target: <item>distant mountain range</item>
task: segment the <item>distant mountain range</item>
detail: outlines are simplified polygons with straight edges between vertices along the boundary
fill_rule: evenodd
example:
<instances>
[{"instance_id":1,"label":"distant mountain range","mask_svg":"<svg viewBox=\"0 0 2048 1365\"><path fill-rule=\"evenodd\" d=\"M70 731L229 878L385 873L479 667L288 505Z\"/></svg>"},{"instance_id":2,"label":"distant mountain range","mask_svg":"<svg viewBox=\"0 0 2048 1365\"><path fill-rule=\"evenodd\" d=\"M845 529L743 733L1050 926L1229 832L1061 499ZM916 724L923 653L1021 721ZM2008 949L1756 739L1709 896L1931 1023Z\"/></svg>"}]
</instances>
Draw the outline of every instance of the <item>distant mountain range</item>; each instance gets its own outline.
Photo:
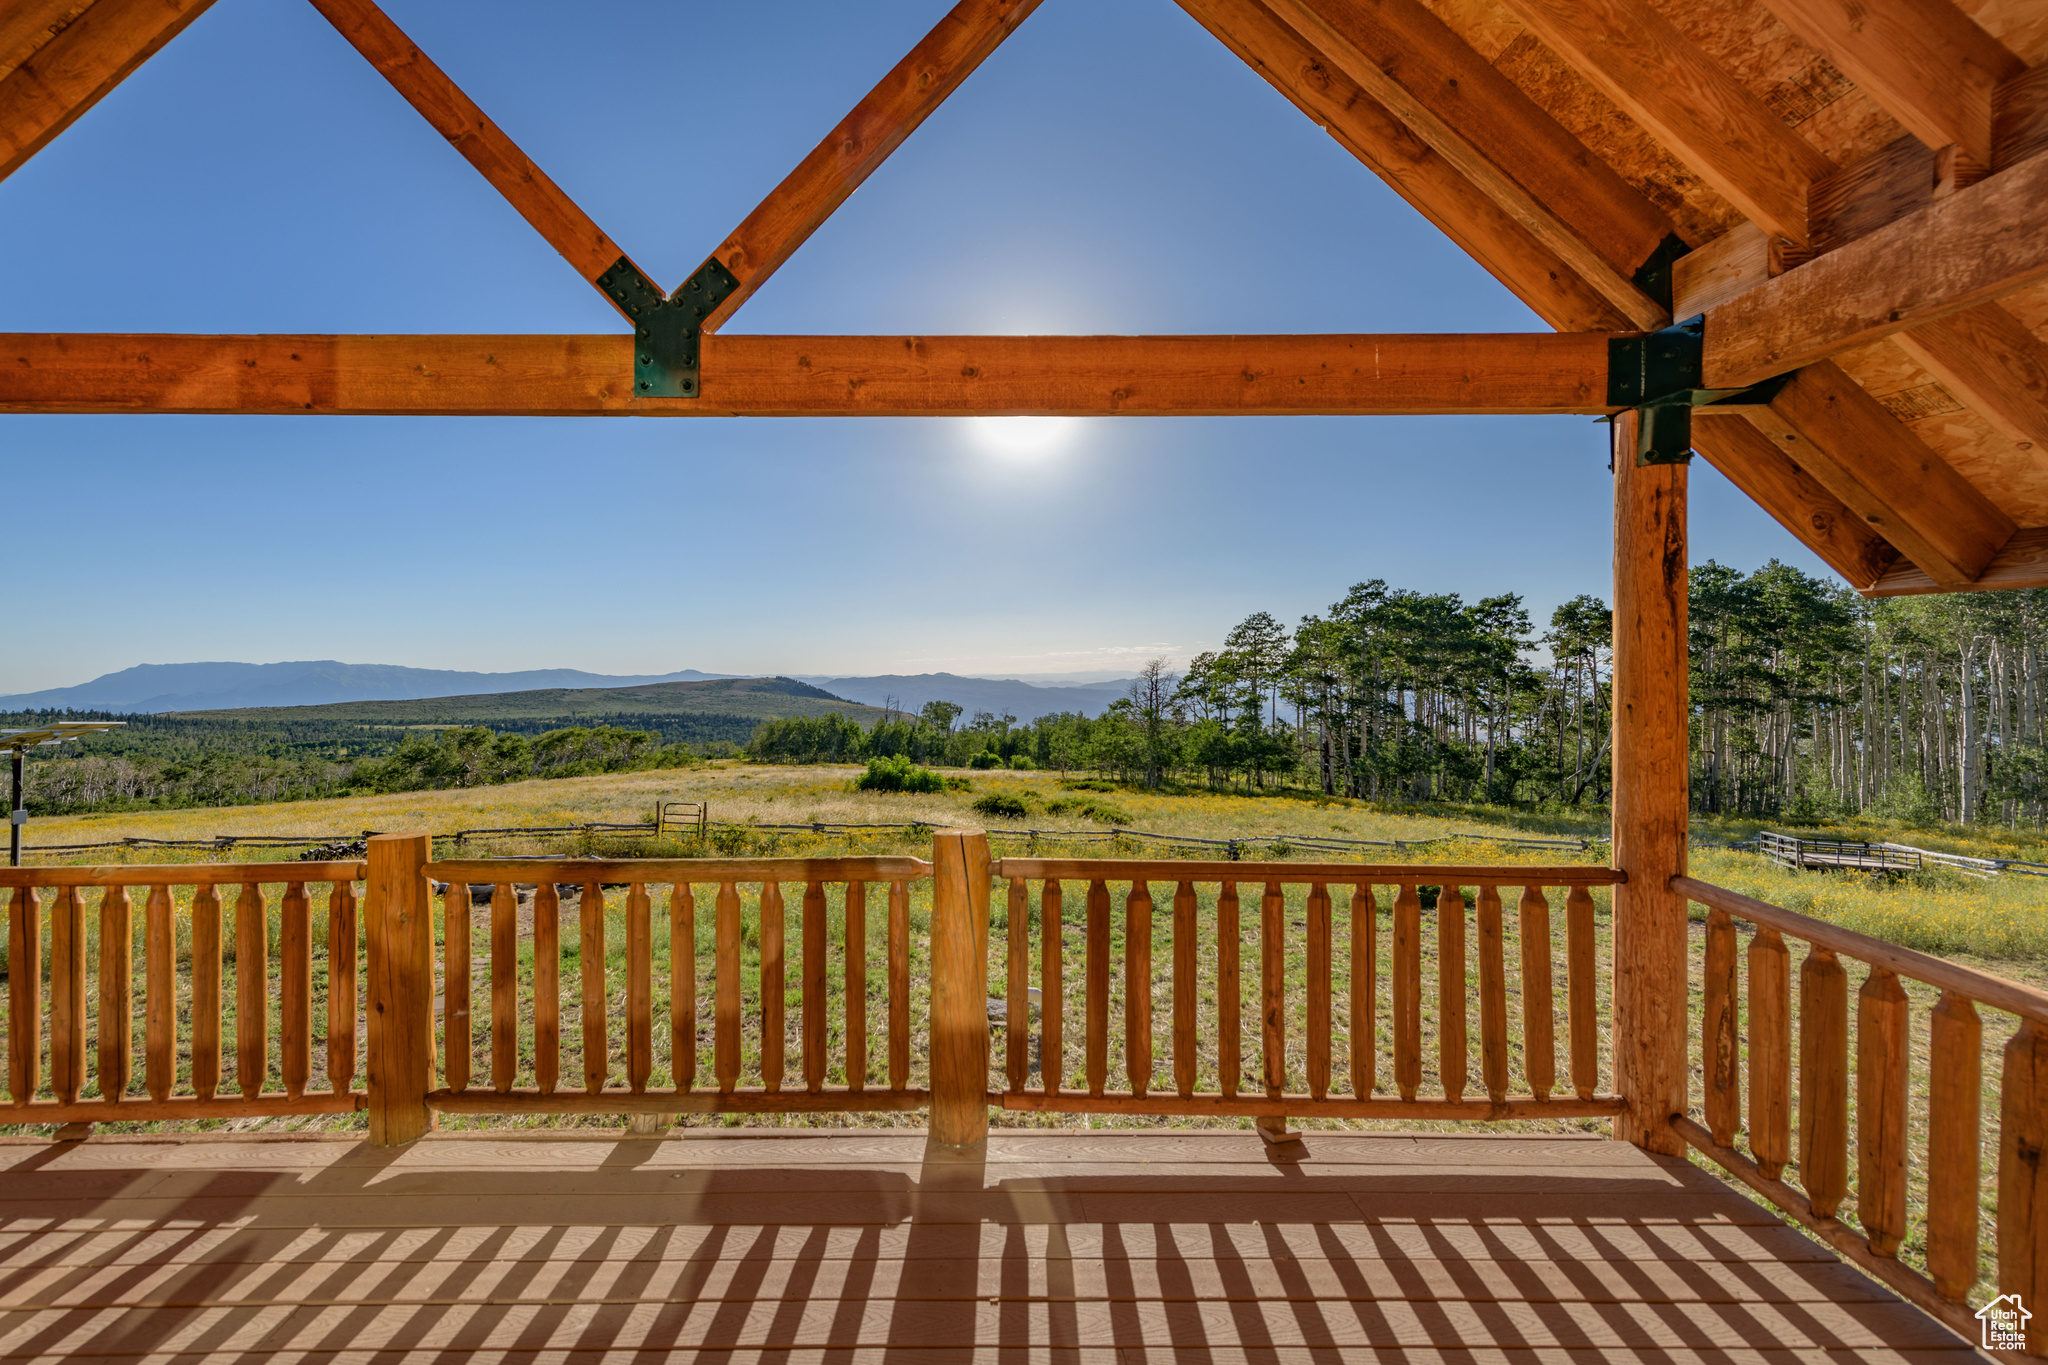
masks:
<instances>
[{"instance_id":1,"label":"distant mountain range","mask_svg":"<svg viewBox=\"0 0 2048 1365\"><path fill-rule=\"evenodd\" d=\"M1042 686L1020 680L975 678L945 673L830 678L814 675L797 675L800 681L809 682L837 696L872 706L881 706L892 696L899 708L915 713L929 701L944 700L964 707L961 723L970 721L976 712L1007 714L1026 724L1044 715L1073 711L1093 717L1126 692L1132 680L1128 678L1069 686Z\"/></svg>"},{"instance_id":2,"label":"distant mountain range","mask_svg":"<svg viewBox=\"0 0 2048 1365\"><path fill-rule=\"evenodd\" d=\"M346 701L407 700L542 689L619 687L678 681L700 681L733 676L686 670L657 675L604 675L566 668L496 673L472 672L374 664L352 664L329 660L258 664L223 662L139 665L74 686L0 697L0 711L60 709L147 713L320 705Z\"/></svg>"},{"instance_id":3,"label":"distant mountain range","mask_svg":"<svg viewBox=\"0 0 2048 1365\"><path fill-rule=\"evenodd\" d=\"M222 662L140 665L74 686L0 697L0 712L61 709L139 714L236 711L454 699L456 706L435 708L436 714L558 714L638 710L656 698L621 696L618 691L671 683L728 680L737 676L688 670L656 675L605 675L567 668L490 673L323 661L262 664ZM947 673L859 677L795 675L795 680L861 706L880 707L892 697L898 707L913 713L934 699L952 702L964 708L963 723L984 710L1026 723L1057 711L1096 715L1127 690L1130 678L1052 687L1014 679L973 678ZM505 703L506 694L548 693Z\"/></svg>"},{"instance_id":4,"label":"distant mountain range","mask_svg":"<svg viewBox=\"0 0 2048 1365\"><path fill-rule=\"evenodd\" d=\"M237 708L186 714L195 719L230 719L270 724L308 721L387 725L483 725L503 728L507 723L544 722L554 726L612 723L659 729L661 717L705 717L740 725L736 738L743 741L757 722L775 717L841 714L867 725L881 716L876 709L847 701L798 680L774 678L721 678L600 688L548 688L418 699L349 701L291 708Z\"/></svg>"}]
</instances>

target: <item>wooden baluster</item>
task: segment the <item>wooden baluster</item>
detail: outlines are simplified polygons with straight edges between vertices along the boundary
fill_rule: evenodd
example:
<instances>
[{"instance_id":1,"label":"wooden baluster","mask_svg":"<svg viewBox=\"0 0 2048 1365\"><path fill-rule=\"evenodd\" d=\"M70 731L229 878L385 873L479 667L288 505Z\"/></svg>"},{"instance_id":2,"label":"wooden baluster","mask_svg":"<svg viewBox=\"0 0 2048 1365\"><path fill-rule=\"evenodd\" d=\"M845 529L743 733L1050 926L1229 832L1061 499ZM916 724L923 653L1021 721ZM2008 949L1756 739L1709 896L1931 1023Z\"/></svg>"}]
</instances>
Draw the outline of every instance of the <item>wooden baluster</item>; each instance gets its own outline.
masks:
<instances>
[{"instance_id":1,"label":"wooden baluster","mask_svg":"<svg viewBox=\"0 0 2048 1365\"><path fill-rule=\"evenodd\" d=\"M1241 1014L1241 937L1240 906L1236 884L1225 880L1221 885L1218 904L1217 952L1217 983L1219 1024L1218 1063L1221 1094L1235 1098L1241 1086L1242 1065L1241 1060L1242 1025Z\"/></svg>"},{"instance_id":2,"label":"wooden baluster","mask_svg":"<svg viewBox=\"0 0 2048 1365\"><path fill-rule=\"evenodd\" d=\"M1064 993L1063 981L1064 949L1063 900L1061 884L1055 879L1046 879L1041 889L1041 1030L1040 1045L1041 1087L1047 1095L1059 1095L1064 1081Z\"/></svg>"},{"instance_id":3,"label":"wooden baluster","mask_svg":"<svg viewBox=\"0 0 2048 1365\"><path fill-rule=\"evenodd\" d=\"M311 1003L312 993L310 900L303 882L289 883L280 905L281 930L280 957L280 1029L281 1075L288 1097L301 1098L311 1078Z\"/></svg>"},{"instance_id":4,"label":"wooden baluster","mask_svg":"<svg viewBox=\"0 0 2048 1365\"><path fill-rule=\"evenodd\" d=\"M761 1060L764 1088L772 1093L780 1090L784 1075L786 1052L786 912L779 884L767 881L762 887L759 906L760 975L759 982L762 1040Z\"/></svg>"},{"instance_id":5,"label":"wooden baluster","mask_svg":"<svg viewBox=\"0 0 2048 1365\"><path fill-rule=\"evenodd\" d=\"M495 884L491 905L491 990L492 1088L498 1094L508 1094L515 1083L518 1066L518 943L517 896L511 883Z\"/></svg>"},{"instance_id":6,"label":"wooden baluster","mask_svg":"<svg viewBox=\"0 0 2048 1365\"><path fill-rule=\"evenodd\" d=\"M909 888L906 880L891 881L888 928L890 1088L898 1092L907 1088L910 1050L909 923L908 915Z\"/></svg>"},{"instance_id":7,"label":"wooden baluster","mask_svg":"<svg viewBox=\"0 0 2048 1365\"><path fill-rule=\"evenodd\" d=\"M1574 1093L1581 1099L1592 1099L1597 1089L1599 1072L1595 924L1595 906L1588 887L1574 885L1566 895L1566 928L1568 1033Z\"/></svg>"},{"instance_id":8,"label":"wooden baluster","mask_svg":"<svg viewBox=\"0 0 2048 1365\"><path fill-rule=\"evenodd\" d=\"M1895 1257L1904 1234L1906 1217L1906 1150L1909 1002L1894 973L1874 966L1859 993L1857 1083L1858 1178L1857 1191L1858 1219L1875 1255Z\"/></svg>"},{"instance_id":9,"label":"wooden baluster","mask_svg":"<svg viewBox=\"0 0 2048 1365\"><path fill-rule=\"evenodd\" d=\"M602 1091L609 1072L608 995L606 980L606 901L601 883L585 882L580 900L580 961L582 1058L585 1093L594 1095Z\"/></svg>"},{"instance_id":10,"label":"wooden baluster","mask_svg":"<svg viewBox=\"0 0 2048 1365\"><path fill-rule=\"evenodd\" d=\"M845 889L843 923L843 988L844 992L848 1089L858 1092L867 1088L867 972L866 884L861 881L849 881Z\"/></svg>"},{"instance_id":11,"label":"wooden baluster","mask_svg":"<svg viewBox=\"0 0 2048 1365\"><path fill-rule=\"evenodd\" d=\"M689 883L673 883L669 902L670 922L671 1059L674 1088L679 1092L689 1092L694 1086L697 1068L696 1003L697 971L695 952L695 911L693 894Z\"/></svg>"},{"instance_id":12,"label":"wooden baluster","mask_svg":"<svg viewBox=\"0 0 2048 1365\"><path fill-rule=\"evenodd\" d=\"M1262 1080L1267 1098L1277 1098L1284 1094L1286 1086L1285 1037L1284 891L1281 882L1267 881L1261 900L1261 1002Z\"/></svg>"},{"instance_id":13,"label":"wooden baluster","mask_svg":"<svg viewBox=\"0 0 2048 1365\"><path fill-rule=\"evenodd\" d=\"M1026 883L1020 878L1010 878L1006 919L1005 1042L1005 1069L1007 1088L1010 1093L1022 1093L1028 1072L1030 1032L1028 985L1029 931L1029 901Z\"/></svg>"},{"instance_id":14,"label":"wooden baluster","mask_svg":"<svg viewBox=\"0 0 2048 1365\"><path fill-rule=\"evenodd\" d=\"M1126 1067L1131 1094L1142 1096L1148 1092L1152 1073L1152 934L1153 906L1147 883L1135 880L1128 895L1125 910L1125 995Z\"/></svg>"},{"instance_id":15,"label":"wooden baluster","mask_svg":"<svg viewBox=\"0 0 2048 1365\"><path fill-rule=\"evenodd\" d=\"M9 1096L17 1105L31 1101L40 1085L42 1030L42 935L40 895L35 887L16 887L12 899L9 926Z\"/></svg>"},{"instance_id":16,"label":"wooden baluster","mask_svg":"<svg viewBox=\"0 0 2048 1365\"><path fill-rule=\"evenodd\" d=\"M1749 1141L1752 1154L1763 1176L1776 1180L1791 1155L1790 1047L1791 1025L1789 954L1778 931L1759 927L1748 951L1749 997Z\"/></svg>"},{"instance_id":17,"label":"wooden baluster","mask_svg":"<svg viewBox=\"0 0 2048 1365\"><path fill-rule=\"evenodd\" d=\"M1371 887L1362 883L1355 887L1351 902L1349 1053L1352 1091L1355 1098L1370 1098L1376 1087L1377 1042L1376 1037L1376 964L1377 910Z\"/></svg>"},{"instance_id":18,"label":"wooden baluster","mask_svg":"<svg viewBox=\"0 0 2048 1365\"><path fill-rule=\"evenodd\" d=\"M216 885L207 884L196 886L190 913L192 949L192 1081L195 1094L202 1100L215 1098L221 1077L223 998L222 907Z\"/></svg>"},{"instance_id":19,"label":"wooden baluster","mask_svg":"<svg viewBox=\"0 0 2048 1365\"><path fill-rule=\"evenodd\" d=\"M2004 1049L2000 1094L2000 1144L1997 1203L1998 1293L2019 1295L2023 1303L2048 1303L2048 1161L2048 1030L2031 1018L2022 1017L2019 1028ZM2048 1313L2037 1307L2025 1324L2027 1353L2048 1355Z\"/></svg>"},{"instance_id":20,"label":"wooden baluster","mask_svg":"<svg viewBox=\"0 0 2048 1365\"><path fill-rule=\"evenodd\" d=\"M1089 1095L1099 1097L1105 1092L1107 1073L1110 967L1110 897L1104 881L1091 882L1087 897L1087 914L1085 958L1086 1080Z\"/></svg>"},{"instance_id":21,"label":"wooden baluster","mask_svg":"<svg viewBox=\"0 0 2048 1365\"><path fill-rule=\"evenodd\" d=\"M1547 1099L1555 1087L1555 1031L1551 933L1549 906L1540 886L1525 886L1518 905L1519 944L1521 961L1524 1047L1523 1069L1533 1097Z\"/></svg>"},{"instance_id":22,"label":"wooden baluster","mask_svg":"<svg viewBox=\"0 0 2048 1365\"><path fill-rule=\"evenodd\" d=\"M1312 1099L1326 1099L1330 1081L1333 986L1331 900L1326 884L1312 883L1305 904L1306 960L1306 1063L1307 1085Z\"/></svg>"},{"instance_id":23,"label":"wooden baluster","mask_svg":"<svg viewBox=\"0 0 2048 1365\"><path fill-rule=\"evenodd\" d=\"M549 879L537 885L534 895L534 1024L536 1083L541 1094L554 1094L558 1086L561 1045L560 1022L560 904L557 884Z\"/></svg>"},{"instance_id":24,"label":"wooden baluster","mask_svg":"<svg viewBox=\"0 0 2048 1365\"><path fill-rule=\"evenodd\" d=\"M1979 1259L1979 1197L1982 1163L1981 1139L1982 1029L1975 1006L1967 997L1945 990L1932 1013L1929 1076L1929 1130L1927 1172L1926 1255L1929 1273L1942 1297L1952 1303L1964 1303L1977 1278Z\"/></svg>"},{"instance_id":25,"label":"wooden baluster","mask_svg":"<svg viewBox=\"0 0 2048 1365\"><path fill-rule=\"evenodd\" d=\"M1705 1119L1716 1143L1732 1146L1740 1115L1739 1048L1736 991L1737 987L1736 938L1733 920L1724 910L1710 910L1705 933L1704 1000L1702 1023L1702 1059Z\"/></svg>"},{"instance_id":26,"label":"wooden baluster","mask_svg":"<svg viewBox=\"0 0 2048 1365\"><path fill-rule=\"evenodd\" d=\"M1173 1067L1176 1092L1183 1097L1193 1094L1197 1071L1196 998L1198 966L1197 943L1197 897L1192 881L1182 880L1177 884L1173 904L1173 974L1174 996L1173 1034Z\"/></svg>"},{"instance_id":27,"label":"wooden baluster","mask_svg":"<svg viewBox=\"0 0 2048 1365\"><path fill-rule=\"evenodd\" d=\"M805 1087L811 1093L821 1093L826 1076L826 1032L827 977L825 965L826 951L826 899L823 885L815 880L807 883L802 903L801 928L803 942L802 987L803 993L801 1027Z\"/></svg>"},{"instance_id":28,"label":"wooden baluster","mask_svg":"<svg viewBox=\"0 0 2048 1365\"><path fill-rule=\"evenodd\" d=\"M1496 886L1481 886L1475 909L1478 936L1482 1054L1482 1082L1492 1102L1504 1102L1508 1092L1508 1055L1503 908Z\"/></svg>"},{"instance_id":29,"label":"wooden baluster","mask_svg":"<svg viewBox=\"0 0 2048 1365\"><path fill-rule=\"evenodd\" d=\"M235 907L237 1008L236 1047L237 1081L243 1097L251 1100L260 1093L268 1074L268 965L269 941L266 902L259 884L245 883Z\"/></svg>"},{"instance_id":30,"label":"wooden baluster","mask_svg":"<svg viewBox=\"0 0 2048 1365\"><path fill-rule=\"evenodd\" d=\"M328 902L327 1071L331 1093L344 1094L351 1092L357 1068L358 912L353 882L344 880L332 882Z\"/></svg>"},{"instance_id":31,"label":"wooden baluster","mask_svg":"<svg viewBox=\"0 0 2048 1365\"><path fill-rule=\"evenodd\" d=\"M629 883L625 906L627 947L627 1076L629 1089L635 1094L644 1093L652 1073L652 1014L653 1008L651 899L643 882Z\"/></svg>"},{"instance_id":32,"label":"wooden baluster","mask_svg":"<svg viewBox=\"0 0 2048 1365\"><path fill-rule=\"evenodd\" d=\"M145 904L145 1086L153 1101L166 1101L175 1085L177 1018L175 932L172 899L168 885L151 886Z\"/></svg>"},{"instance_id":33,"label":"wooden baluster","mask_svg":"<svg viewBox=\"0 0 2048 1365\"><path fill-rule=\"evenodd\" d=\"M1415 1100L1421 1080L1421 956L1420 901L1417 886L1404 882L1398 892L1393 911L1393 957L1391 987L1393 1014L1395 1081L1401 1100Z\"/></svg>"},{"instance_id":34,"label":"wooden baluster","mask_svg":"<svg viewBox=\"0 0 2048 1365\"><path fill-rule=\"evenodd\" d=\"M61 887L51 910L51 1087L59 1103L76 1104L84 1085L86 1064L86 935L83 899L74 886Z\"/></svg>"},{"instance_id":35,"label":"wooden baluster","mask_svg":"<svg viewBox=\"0 0 2048 1365\"><path fill-rule=\"evenodd\" d=\"M97 1012L98 1078L102 1099L114 1104L125 1094L132 1077L133 1011L133 917L131 896L125 887L108 887L102 895L99 914L98 1008Z\"/></svg>"},{"instance_id":36,"label":"wooden baluster","mask_svg":"<svg viewBox=\"0 0 2048 1365\"><path fill-rule=\"evenodd\" d=\"M1832 951L1814 946L1803 963L1800 974L1799 1179L1816 1214L1832 1218L1847 1192L1848 1165L1848 1013L1846 973Z\"/></svg>"},{"instance_id":37,"label":"wooden baluster","mask_svg":"<svg viewBox=\"0 0 2048 1365\"><path fill-rule=\"evenodd\" d=\"M1466 935L1465 904L1459 887L1444 884L1439 893L1436 917L1438 933L1438 1024L1440 1043L1440 1073L1446 1098L1455 1101L1462 1099L1467 1082L1469 1038L1466 993Z\"/></svg>"},{"instance_id":38,"label":"wooden baluster","mask_svg":"<svg viewBox=\"0 0 2048 1365\"><path fill-rule=\"evenodd\" d=\"M714 1073L719 1093L731 1093L736 1087L741 1061L742 998L740 968L741 930L741 902L734 882L722 881L715 902Z\"/></svg>"},{"instance_id":39,"label":"wooden baluster","mask_svg":"<svg viewBox=\"0 0 2048 1365\"><path fill-rule=\"evenodd\" d=\"M471 1021L472 966L471 961L471 894L469 884L449 882L444 893L443 940L443 1073L446 1087L457 1094L467 1090L470 1081L472 1046Z\"/></svg>"}]
</instances>

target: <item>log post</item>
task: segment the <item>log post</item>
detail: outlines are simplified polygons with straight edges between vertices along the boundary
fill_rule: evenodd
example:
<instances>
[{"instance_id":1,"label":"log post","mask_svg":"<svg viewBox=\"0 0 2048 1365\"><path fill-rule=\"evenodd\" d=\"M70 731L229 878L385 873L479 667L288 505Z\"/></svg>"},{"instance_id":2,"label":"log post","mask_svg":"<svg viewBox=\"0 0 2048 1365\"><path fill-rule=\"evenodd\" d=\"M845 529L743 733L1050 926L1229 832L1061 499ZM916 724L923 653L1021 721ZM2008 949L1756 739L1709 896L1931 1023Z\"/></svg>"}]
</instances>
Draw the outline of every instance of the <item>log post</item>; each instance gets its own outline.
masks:
<instances>
[{"instance_id":1,"label":"log post","mask_svg":"<svg viewBox=\"0 0 2048 1365\"><path fill-rule=\"evenodd\" d=\"M1613 660L1613 862L1629 879L1613 889L1613 1028L1617 1090L1630 1106L1616 1121L1615 1136L1654 1151L1680 1156L1686 1146L1668 1122L1687 1107L1687 919L1685 899L1668 886L1673 877L1685 874L1688 815L1688 642L1687 468L1683 465L1636 465L1636 414L1624 411L1612 423L1615 490Z\"/></svg>"},{"instance_id":2,"label":"log post","mask_svg":"<svg viewBox=\"0 0 2048 1365\"><path fill-rule=\"evenodd\" d=\"M368 1077L370 1140L374 1146L397 1146L416 1140L435 1125L425 1099L432 1087L434 966L430 891L424 869L430 858L431 835L421 832L373 836L367 843L368 866L366 916L369 982L368 1017Z\"/></svg>"},{"instance_id":3,"label":"log post","mask_svg":"<svg viewBox=\"0 0 2048 1365\"><path fill-rule=\"evenodd\" d=\"M985 1140L988 1129L989 1035L987 1013L987 940L990 911L990 850L985 832L950 829L934 833L933 872L934 896L931 935L930 1143L944 1148L969 1148Z\"/></svg>"}]
</instances>

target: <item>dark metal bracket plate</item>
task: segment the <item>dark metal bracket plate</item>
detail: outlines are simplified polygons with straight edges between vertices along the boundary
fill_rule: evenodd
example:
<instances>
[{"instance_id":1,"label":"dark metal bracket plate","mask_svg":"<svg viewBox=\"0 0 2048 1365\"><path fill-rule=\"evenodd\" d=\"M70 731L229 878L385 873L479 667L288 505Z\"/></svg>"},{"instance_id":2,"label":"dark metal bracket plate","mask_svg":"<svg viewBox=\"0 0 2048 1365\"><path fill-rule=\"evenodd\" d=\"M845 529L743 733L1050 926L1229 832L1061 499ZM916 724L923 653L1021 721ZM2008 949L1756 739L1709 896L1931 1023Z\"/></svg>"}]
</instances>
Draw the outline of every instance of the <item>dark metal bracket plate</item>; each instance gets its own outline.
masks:
<instances>
[{"instance_id":1,"label":"dark metal bracket plate","mask_svg":"<svg viewBox=\"0 0 2048 1365\"><path fill-rule=\"evenodd\" d=\"M623 255L596 282L635 324L634 398L671 397L694 398L701 396L701 346L703 321L738 288L739 282L716 258L708 260L671 295L665 296Z\"/></svg>"},{"instance_id":2,"label":"dark metal bracket plate","mask_svg":"<svg viewBox=\"0 0 2048 1365\"><path fill-rule=\"evenodd\" d=\"M1691 460L1691 420L1694 407L1768 404L1791 377L1785 374L1740 391L1703 389L1704 317L1697 316L1655 333L1609 340L1608 404L1638 410L1637 465L1684 464Z\"/></svg>"}]
</instances>

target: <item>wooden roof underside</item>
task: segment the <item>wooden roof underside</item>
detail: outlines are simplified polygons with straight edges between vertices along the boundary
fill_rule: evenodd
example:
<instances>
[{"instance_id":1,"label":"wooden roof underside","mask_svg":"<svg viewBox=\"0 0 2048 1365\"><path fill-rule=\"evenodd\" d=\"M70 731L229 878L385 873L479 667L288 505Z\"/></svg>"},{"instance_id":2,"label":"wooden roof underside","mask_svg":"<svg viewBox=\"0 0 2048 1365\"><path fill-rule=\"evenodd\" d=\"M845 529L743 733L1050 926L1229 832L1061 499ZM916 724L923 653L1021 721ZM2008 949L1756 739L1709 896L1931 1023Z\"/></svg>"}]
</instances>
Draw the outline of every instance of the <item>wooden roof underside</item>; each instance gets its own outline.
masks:
<instances>
[{"instance_id":1,"label":"wooden roof underside","mask_svg":"<svg viewBox=\"0 0 2048 1365\"><path fill-rule=\"evenodd\" d=\"M634 398L631 336L167 336L0 334L0 411L715 415L1243 413L1607 412L1607 338L1705 315L1705 388L1735 388L1790 374L1770 404L1695 414L1695 448L1862 592L1872 595L2048 585L2048 156L2048 0L1178 0L1192 16L1558 330L1559 336L869 337L722 336L717 329L1032 10L1039 0L962 0L713 254L739 285L706 322L700 398ZM0 0L0 177L11 173L206 9L211 0ZM309 0L592 284L625 254L369 0Z\"/></svg>"}]
</instances>

